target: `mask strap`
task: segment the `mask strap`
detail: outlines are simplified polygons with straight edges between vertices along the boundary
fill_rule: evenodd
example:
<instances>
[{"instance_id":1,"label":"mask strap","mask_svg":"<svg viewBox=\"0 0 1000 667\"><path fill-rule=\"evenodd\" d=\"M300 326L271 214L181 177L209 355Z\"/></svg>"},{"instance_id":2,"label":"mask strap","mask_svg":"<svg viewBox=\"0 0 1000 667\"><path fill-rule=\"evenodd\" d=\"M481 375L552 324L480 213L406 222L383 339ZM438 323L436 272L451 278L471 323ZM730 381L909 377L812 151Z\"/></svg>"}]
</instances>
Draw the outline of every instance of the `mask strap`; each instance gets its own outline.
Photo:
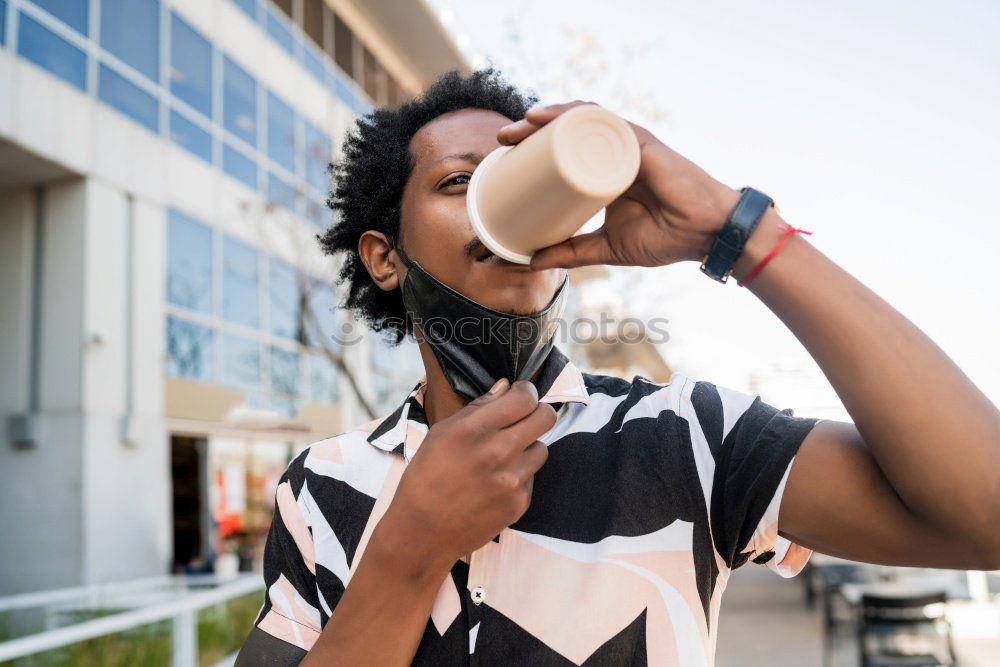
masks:
<instances>
[{"instance_id":1,"label":"mask strap","mask_svg":"<svg viewBox=\"0 0 1000 667\"><path fill-rule=\"evenodd\" d=\"M395 251L407 268L411 267L411 260L392 235L387 235L390 245Z\"/></svg>"}]
</instances>

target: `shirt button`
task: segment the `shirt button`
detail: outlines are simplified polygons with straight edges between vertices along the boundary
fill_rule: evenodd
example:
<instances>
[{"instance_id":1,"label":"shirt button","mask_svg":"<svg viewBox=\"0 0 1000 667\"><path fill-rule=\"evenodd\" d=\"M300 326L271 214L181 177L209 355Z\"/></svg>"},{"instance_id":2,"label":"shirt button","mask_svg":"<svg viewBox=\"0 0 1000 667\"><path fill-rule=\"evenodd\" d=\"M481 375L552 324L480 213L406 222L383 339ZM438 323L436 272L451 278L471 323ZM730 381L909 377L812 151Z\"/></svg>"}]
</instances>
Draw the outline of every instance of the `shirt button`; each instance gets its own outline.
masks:
<instances>
[{"instance_id":1,"label":"shirt button","mask_svg":"<svg viewBox=\"0 0 1000 667\"><path fill-rule=\"evenodd\" d=\"M471 597L474 604L478 606L485 600L485 595L486 593L484 587L478 586L471 590Z\"/></svg>"}]
</instances>

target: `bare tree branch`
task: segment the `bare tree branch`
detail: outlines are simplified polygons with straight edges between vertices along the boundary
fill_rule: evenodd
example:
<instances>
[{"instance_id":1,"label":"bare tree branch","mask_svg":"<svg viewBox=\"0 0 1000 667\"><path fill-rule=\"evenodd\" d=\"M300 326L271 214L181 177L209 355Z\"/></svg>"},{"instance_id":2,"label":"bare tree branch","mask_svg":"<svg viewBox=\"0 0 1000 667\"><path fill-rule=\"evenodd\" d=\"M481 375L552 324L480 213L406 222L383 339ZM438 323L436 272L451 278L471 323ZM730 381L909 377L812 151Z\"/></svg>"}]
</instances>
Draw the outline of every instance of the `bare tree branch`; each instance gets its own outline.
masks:
<instances>
[{"instance_id":1,"label":"bare tree branch","mask_svg":"<svg viewBox=\"0 0 1000 667\"><path fill-rule=\"evenodd\" d=\"M310 291L309 278L304 272L298 271L298 275L300 299L300 312L307 329L311 334L308 339L320 342L320 348L323 354L332 362L348 381L359 403L370 418L375 418L377 413L374 407L362 389L352 369L348 366L344 357L339 350L334 349L326 333L324 333L309 299Z\"/></svg>"}]
</instances>

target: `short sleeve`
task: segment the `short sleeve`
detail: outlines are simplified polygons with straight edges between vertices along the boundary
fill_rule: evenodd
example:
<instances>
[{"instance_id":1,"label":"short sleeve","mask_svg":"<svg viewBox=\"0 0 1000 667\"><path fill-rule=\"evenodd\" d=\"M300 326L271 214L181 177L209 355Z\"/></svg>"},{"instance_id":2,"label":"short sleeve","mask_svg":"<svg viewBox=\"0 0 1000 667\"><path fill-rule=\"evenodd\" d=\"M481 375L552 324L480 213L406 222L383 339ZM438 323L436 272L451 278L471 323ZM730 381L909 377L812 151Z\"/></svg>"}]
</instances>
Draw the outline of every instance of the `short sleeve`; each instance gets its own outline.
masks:
<instances>
[{"instance_id":1,"label":"short sleeve","mask_svg":"<svg viewBox=\"0 0 1000 667\"><path fill-rule=\"evenodd\" d=\"M318 638L322 627L316 582L315 552L308 511L301 499L305 481L302 463L303 455L294 460L283 474L276 489L274 512L265 547L263 563L266 589L264 603L254 625L272 636L308 651Z\"/></svg>"},{"instance_id":2,"label":"short sleeve","mask_svg":"<svg viewBox=\"0 0 1000 667\"><path fill-rule=\"evenodd\" d=\"M778 515L787 479L799 447L818 420L793 416L791 410L780 410L764 402L757 396L724 388L705 382L695 382L691 395L691 402L704 443L710 450L713 463L709 517L714 546L729 568L736 569L749 560L762 564L783 577L795 576L805 565L812 551L778 536Z\"/></svg>"}]
</instances>

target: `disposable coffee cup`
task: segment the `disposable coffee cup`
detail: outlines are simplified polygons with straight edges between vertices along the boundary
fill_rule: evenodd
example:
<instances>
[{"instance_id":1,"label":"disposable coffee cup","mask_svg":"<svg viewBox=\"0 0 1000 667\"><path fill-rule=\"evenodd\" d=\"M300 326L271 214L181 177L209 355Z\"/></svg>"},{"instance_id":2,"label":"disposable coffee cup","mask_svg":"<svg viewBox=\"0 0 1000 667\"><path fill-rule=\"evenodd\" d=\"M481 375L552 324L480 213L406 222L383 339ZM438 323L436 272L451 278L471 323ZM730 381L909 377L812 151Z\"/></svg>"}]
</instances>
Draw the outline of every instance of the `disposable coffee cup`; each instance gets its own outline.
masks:
<instances>
[{"instance_id":1,"label":"disposable coffee cup","mask_svg":"<svg viewBox=\"0 0 1000 667\"><path fill-rule=\"evenodd\" d=\"M499 257L515 263L528 264L535 251L570 238L589 220L620 195L633 183L639 169L640 151L634 132L626 121L601 106L586 104L568 110L514 146L502 146L489 153L472 173L466 195L468 212L474 232L487 248Z\"/></svg>"}]
</instances>

